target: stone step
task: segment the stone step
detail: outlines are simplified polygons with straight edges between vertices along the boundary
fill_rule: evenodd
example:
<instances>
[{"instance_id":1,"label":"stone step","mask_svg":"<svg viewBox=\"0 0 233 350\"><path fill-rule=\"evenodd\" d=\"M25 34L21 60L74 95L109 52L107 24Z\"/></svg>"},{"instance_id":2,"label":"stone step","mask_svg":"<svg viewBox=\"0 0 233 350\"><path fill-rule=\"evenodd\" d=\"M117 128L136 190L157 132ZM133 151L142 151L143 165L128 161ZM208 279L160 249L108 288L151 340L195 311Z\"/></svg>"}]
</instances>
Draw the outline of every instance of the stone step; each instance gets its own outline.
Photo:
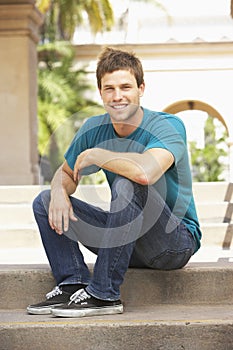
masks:
<instances>
[{"instance_id":1,"label":"stone step","mask_svg":"<svg viewBox=\"0 0 233 350\"><path fill-rule=\"evenodd\" d=\"M18 225L31 225L34 221L34 217L31 203L21 203L19 204L13 203L11 204L0 204L0 227L7 227L13 225L11 224ZM233 203L221 202L223 203L197 203L197 211L200 222L233 222L233 214L232 216L233 208ZM104 209L108 209L109 205L105 202L95 202L92 197L91 204L95 205Z\"/></svg>"},{"instance_id":2,"label":"stone step","mask_svg":"<svg viewBox=\"0 0 233 350\"><path fill-rule=\"evenodd\" d=\"M40 235L37 227L35 223L24 225L16 225L10 224L5 227L0 226L0 245L1 249L5 249L28 248L37 248L42 247L41 242ZM233 247L233 224L215 222L211 223L201 223L202 237L202 246L208 246L215 245L227 248Z\"/></svg>"},{"instance_id":3,"label":"stone step","mask_svg":"<svg viewBox=\"0 0 233 350\"><path fill-rule=\"evenodd\" d=\"M45 293L54 286L54 281L47 265L28 266L24 265L8 266L3 264L0 269L1 287L2 298L0 300L0 332L1 336L0 349L8 350L73 349L97 350L108 349L135 349L200 350L225 350L233 348L232 328L233 298L231 290L233 271L232 263L228 262L218 261L218 263L189 263L185 269L173 271L158 271L146 269L129 269L122 287L122 299L124 303L125 312L121 315L110 315L77 319L68 319L56 318L46 315L29 315L24 311L27 305L42 299Z\"/></svg>"},{"instance_id":4,"label":"stone step","mask_svg":"<svg viewBox=\"0 0 233 350\"><path fill-rule=\"evenodd\" d=\"M0 227L8 227L12 225L24 225L26 226L34 223L34 217L32 209L32 206L28 203L21 203L19 204L16 203L12 204L0 204Z\"/></svg>"},{"instance_id":5,"label":"stone step","mask_svg":"<svg viewBox=\"0 0 233 350\"><path fill-rule=\"evenodd\" d=\"M23 265L36 265L34 266L48 265L48 261L46 255L42 246L36 247L35 248L23 246L24 247L16 247L18 248L10 247L0 248L0 265L6 266L7 265L13 266L18 264ZM195 255L192 256L190 262L193 263L215 263L219 264L221 262L233 263L233 247L224 248L220 245L202 245L202 246ZM96 255L91 252L86 248L80 244L80 248L83 254L86 263L90 264L94 264L96 260Z\"/></svg>"},{"instance_id":6,"label":"stone step","mask_svg":"<svg viewBox=\"0 0 233 350\"><path fill-rule=\"evenodd\" d=\"M233 203L225 202L198 202L197 201L196 206L198 217L200 222L209 222L213 223L220 222L218 223L225 222L233 222Z\"/></svg>"},{"instance_id":7,"label":"stone step","mask_svg":"<svg viewBox=\"0 0 233 350\"><path fill-rule=\"evenodd\" d=\"M196 202L216 202L229 201L233 201L233 183L223 182L194 182L193 185L193 191Z\"/></svg>"},{"instance_id":8,"label":"stone step","mask_svg":"<svg viewBox=\"0 0 233 350\"><path fill-rule=\"evenodd\" d=\"M8 203L4 202L0 202L0 227L7 227L13 224L17 224L21 225L23 224L28 225L34 223L34 217L32 209L32 199L31 202L10 202ZM215 222L233 222L233 203L227 202L196 202L197 211L200 222L206 222L204 221ZM106 201L109 200L107 190L105 196L105 192L99 189L99 191L92 195L92 191L91 189L88 191L76 193L81 199L85 200L94 205L107 209L109 208L109 202Z\"/></svg>"},{"instance_id":9,"label":"stone step","mask_svg":"<svg viewBox=\"0 0 233 350\"><path fill-rule=\"evenodd\" d=\"M28 203L32 201L39 193L40 191L44 189L49 188L48 186L30 185L18 186L17 185L7 186L1 185L0 188L0 203L4 204L15 203Z\"/></svg>"},{"instance_id":10,"label":"stone step","mask_svg":"<svg viewBox=\"0 0 233 350\"><path fill-rule=\"evenodd\" d=\"M96 350L127 349L200 350L231 350L233 346L232 330L233 296L231 291L233 276L233 252L231 248L233 233L233 225L228 222L220 222L222 216L229 207L229 203L223 203L227 193L229 202L231 196L228 184L208 184L206 188L202 183L195 186L195 196L202 202L197 204L202 222L203 239L200 251L192 257L189 263L184 269L173 271L158 271L146 269L129 269L122 287L122 299L125 305L125 313L121 315L103 316L80 319L63 319L44 316L27 315L25 309L27 305L43 299L45 294L54 287L55 283L49 268L30 209L32 199L40 192L41 187L30 186L25 192L25 186L21 186L17 189L13 188L3 191L0 185L0 215L4 218L0 230L0 276L1 284L0 313L0 350L75 349ZM100 186L95 190L86 187L79 194L83 199L92 202L103 202L105 206L110 192ZM18 211L20 205L21 211L16 214L11 209L8 214L3 209L7 204L12 209L16 204ZM215 256L214 245L224 247L220 254ZM9 256L8 263L2 263L3 253ZM37 251L39 255L36 265L32 263ZM29 264L22 265L23 257L28 258ZM90 255L88 261L89 265L95 259ZM228 216L232 217L232 211L228 212ZM23 255L19 259L19 251Z\"/></svg>"},{"instance_id":11,"label":"stone step","mask_svg":"<svg viewBox=\"0 0 233 350\"><path fill-rule=\"evenodd\" d=\"M0 245L1 249L7 249L12 248L10 249L23 248L37 248L42 247L40 236L37 226L33 223L32 225L13 225L5 227L0 227Z\"/></svg>"},{"instance_id":12,"label":"stone step","mask_svg":"<svg viewBox=\"0 0 233 350\"><path fill-rule=\"evenodd\" d=\"M121 291L123 302L129 307L147 306L161 304L180 304L185 305L208 304L233 304L232 282L233 278L233 263L226 259L223 259L216 262L189 262L185 268L179 270L169 271L162 271L147 269L128 269ZM0 305L0 309L25 309L28 304L36 303L44 299L46 293L54 287L55 283L48 265L22 265L19 264L15 265L0 265L1 294ZM89 265L91 270L93 265Z\"/></svg>"},{"instance_id":13,"label":"stone step","mask_svg":"<svg viewBox=\"0 0 233 350\"><path fill-rule=\"evenodd\" d=\"M5 249L27 247L35 248L41 246L38 230L35 222L31 206L33 198L43 189L48 187L36 186L0 186L0 246ZM233 203L227 202L219 202L213 201L211 202L197 202L197 208L203 234L202 245L220 245L228 248L231 246L233 234L233 228L232 224L233 220ZM105 185L92 186L86 185L79 188L75 195L89 202L107 209L110 192ZM229 186L225 183L195 183L195 188L199 195L204 191L204 188L212 189L214 194L217 187L223 197Z\"/></svg>"},{"instance_id":14,"label":"stone step","mask_svg":"<svg viewBox=\"0 0 233 350\"><path fill-rule=\"evenodd\" d=\"M211 245L216 246L214 245L220 246L224 248L230 248L233 244L232 239L233 241L233 224L223 223L202 223L201 226L202 234L202 238L201 242L202 246L209 246Z\"/></svg>"},{"instance_id":15,"label":"stone step","mask_svg":"<svg viewBox=\"0 0 233 350\"><path fill-rule=\"evenodd\" d=\"M193 182L193 190L196 202L221 202L225 200L229 201L233 199L232 195L233 191L233 184L226 182ZM49 188L48 186L32 185L34 186L15 186L0 186L0 203L20 203L31 202L35 197L41 190ZM80 195L84 200L91 201L94 197L94 201L100 202L103 200L108 201L110 198L110 193L107 185L103 184L104 185L85 185L79 186L76 192L76 195Z\"/></svg>"},{"instance_id":16,"label":"stone step","mask_svg":"<svg viewBox=\"0 0 233 350\"><path fill-rule=\"evenodd\" d=\"M0 310L0 331L1 337L0 350L42 350L46 349L53 350L59 350L63 349L70 350L76 349L93 350L180 350L233 350L232 324L233 305L185 305L157 304L153 306L134 307L126 306L125 313L119 315L103 316L74 319L55 318L48 316L27 315L24 311Z\"/></svg>"},{"instance_id":17,"label":"stone step","mask_svg":"<svg viewBox=\"0 0 233 350\"><path fill-rule=\"evenodd\" d=\"M23 225L27 226L33 224L35 221L31 203L13 203L9 204L0 204L0 227L9 227L13 225ZM93 199L90 203L98 207L100 207L107 210L109 206L107 203L103 202L95 202Z\"/></svg>"},{"instance_id":18,"label":"stone step","mask_svg":"<svg viewBox=\"0 0 233 350\"><path fill-rule=\"evenodd\" d=\"M33 199L43 190L51 188L49 186L45 186L35 185L30 186L24 185L26 186L0 186L0 203L7 204L32 203ZM105 185L81 185L83 186L78 186L77 190L73 196L79 196L81 199L92 202L104 202L110 200L110 193L109 188Z\"/></svg>"}]
</instances>

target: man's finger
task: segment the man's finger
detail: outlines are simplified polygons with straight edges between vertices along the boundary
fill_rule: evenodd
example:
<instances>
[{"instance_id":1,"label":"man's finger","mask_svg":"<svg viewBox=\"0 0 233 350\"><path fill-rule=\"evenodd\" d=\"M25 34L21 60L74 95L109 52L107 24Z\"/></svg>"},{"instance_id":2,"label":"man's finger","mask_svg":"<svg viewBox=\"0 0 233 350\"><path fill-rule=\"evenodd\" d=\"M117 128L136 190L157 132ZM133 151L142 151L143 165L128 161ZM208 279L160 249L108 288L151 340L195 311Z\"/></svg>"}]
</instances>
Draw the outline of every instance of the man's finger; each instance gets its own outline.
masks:
<instances>
[{"instance_id":1,"label":"man's finger","mask_svg":"<svg viewBox=\"0 0 233 350\"><path fill-rule=\"evenodd\" d=\"M73 209L71 206L69 214L69 218L73 221L78 221L77 217L74 215Z\"/></svg>"},{"instance_id":2,"label":"man's finger","mask_svg":"<svg viewBox=\"0 0 233 350\"><path fill-rule=\"evenodd\" d=\"M53 216L51 210L49 210L49 224L50 226L54 231L55 227L53 223Z\"/></svg>"},{"instance_id":3,"label":"man's finger","mask_svg":"<svg viewBox=\"0 0 233 350\"><path fill-rule=\"evenodd\" d=\"M64 231L68 231L69 227L69 218L68 214L64 214L66 215L63 215L63 221Z\"/></svg>"},{"instance_id":4,"label":"man's finger","mask_svg":"<svg viewBox=\"0 0 233 350\"><path fill-rule=\"evenodd\" d=\"M78 171L78 170L75 166L74 169L73 176L75 183L77 181Z\"/></svg>"}]
</instances>

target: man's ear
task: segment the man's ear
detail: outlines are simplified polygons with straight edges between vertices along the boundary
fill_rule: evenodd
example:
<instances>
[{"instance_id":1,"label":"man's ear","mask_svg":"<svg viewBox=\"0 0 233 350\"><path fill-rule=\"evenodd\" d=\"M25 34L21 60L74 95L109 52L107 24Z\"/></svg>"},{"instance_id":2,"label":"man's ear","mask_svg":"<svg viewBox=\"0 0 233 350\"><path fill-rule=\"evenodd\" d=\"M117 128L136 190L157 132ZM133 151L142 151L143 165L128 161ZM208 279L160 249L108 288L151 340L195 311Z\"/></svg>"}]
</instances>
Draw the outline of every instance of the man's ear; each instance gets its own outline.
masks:
<instances>
[{"instance_id":1,"label":"man's ear","mask_svg":"<svg viewBox=\"0 0 233 350\"><path fill-rule=\"evenodd\" d=\"M139 96L142 97L144 93L145 87L145 83L143 82L139 87Z\"/></svg>"}]
</instances>

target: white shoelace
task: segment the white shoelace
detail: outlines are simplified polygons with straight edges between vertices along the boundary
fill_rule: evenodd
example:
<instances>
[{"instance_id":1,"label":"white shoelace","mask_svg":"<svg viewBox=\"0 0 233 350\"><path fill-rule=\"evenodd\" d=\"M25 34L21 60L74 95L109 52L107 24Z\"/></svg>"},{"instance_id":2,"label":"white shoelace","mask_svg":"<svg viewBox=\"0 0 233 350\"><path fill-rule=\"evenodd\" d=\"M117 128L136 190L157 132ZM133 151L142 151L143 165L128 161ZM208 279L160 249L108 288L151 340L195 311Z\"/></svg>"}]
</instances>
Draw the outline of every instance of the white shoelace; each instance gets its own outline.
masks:
<instances>
[{"instance_id":1,"label":"white shoelace","mask_svg":"<svg viewBox=\"0 0 233 350\"><path fill-rule=\"evenodd\" d=\"M68 304L69 306L72 302L76 303L90 299L92 297L83 289L81 289L75 292L75 293L71 295L69 304Z\"/></svg>"},{"instance_id":2,"label":"white shoelace","mask_svg":"<svg viewBox=\"0 0 233 350\"><path fill-rule=\"evenodd\" d=\"M60 286L56 286L52 291L46 294L46 298L49 299L56 296L57 295L63 294L62 293L62 292L60 288L58 287Z\"/></svg>"}]
</instances>

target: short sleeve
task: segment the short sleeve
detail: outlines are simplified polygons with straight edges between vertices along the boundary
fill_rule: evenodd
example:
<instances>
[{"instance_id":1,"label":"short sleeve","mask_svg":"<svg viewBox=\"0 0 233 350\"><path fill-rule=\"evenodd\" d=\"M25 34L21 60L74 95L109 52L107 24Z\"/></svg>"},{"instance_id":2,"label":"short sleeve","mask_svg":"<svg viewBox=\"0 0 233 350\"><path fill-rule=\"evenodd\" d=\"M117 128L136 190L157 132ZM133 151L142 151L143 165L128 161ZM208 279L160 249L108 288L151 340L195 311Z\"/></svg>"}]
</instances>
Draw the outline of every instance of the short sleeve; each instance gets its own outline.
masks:
<instances>
[{"instance_id":1,"label":"short sleeve","mask_svg":"<svg viewBox=\"0 0 233 350\"><path fill-rule=\"evenodd\" d=\"M64 156L68 164L73 171L74 167L77 158L80 153L89 148L92 148L90 133L94 130L90 128L89 121L87 121L79 130L74 137L68 149L65 153ZM99 171L99 167L95 166L97 165L93 165L88 167L82 172L82 175L87 175Z\"/></svg>"},{"instance_id":2,"label":"short sleeve","mask_svg":"<svg viewBox=\"0 0 233 350\"><path fill-rule=\"evenodd\" d=\"M186 149L186 131L183 122L178 118L172 115L167 114L160 116L156 122L151 125L150 130L150 136L149 141L145 148L147 150L153 148L161 148L166 149L173 154L176 164L182 158Z\"/></svg>"}]
</instances>

